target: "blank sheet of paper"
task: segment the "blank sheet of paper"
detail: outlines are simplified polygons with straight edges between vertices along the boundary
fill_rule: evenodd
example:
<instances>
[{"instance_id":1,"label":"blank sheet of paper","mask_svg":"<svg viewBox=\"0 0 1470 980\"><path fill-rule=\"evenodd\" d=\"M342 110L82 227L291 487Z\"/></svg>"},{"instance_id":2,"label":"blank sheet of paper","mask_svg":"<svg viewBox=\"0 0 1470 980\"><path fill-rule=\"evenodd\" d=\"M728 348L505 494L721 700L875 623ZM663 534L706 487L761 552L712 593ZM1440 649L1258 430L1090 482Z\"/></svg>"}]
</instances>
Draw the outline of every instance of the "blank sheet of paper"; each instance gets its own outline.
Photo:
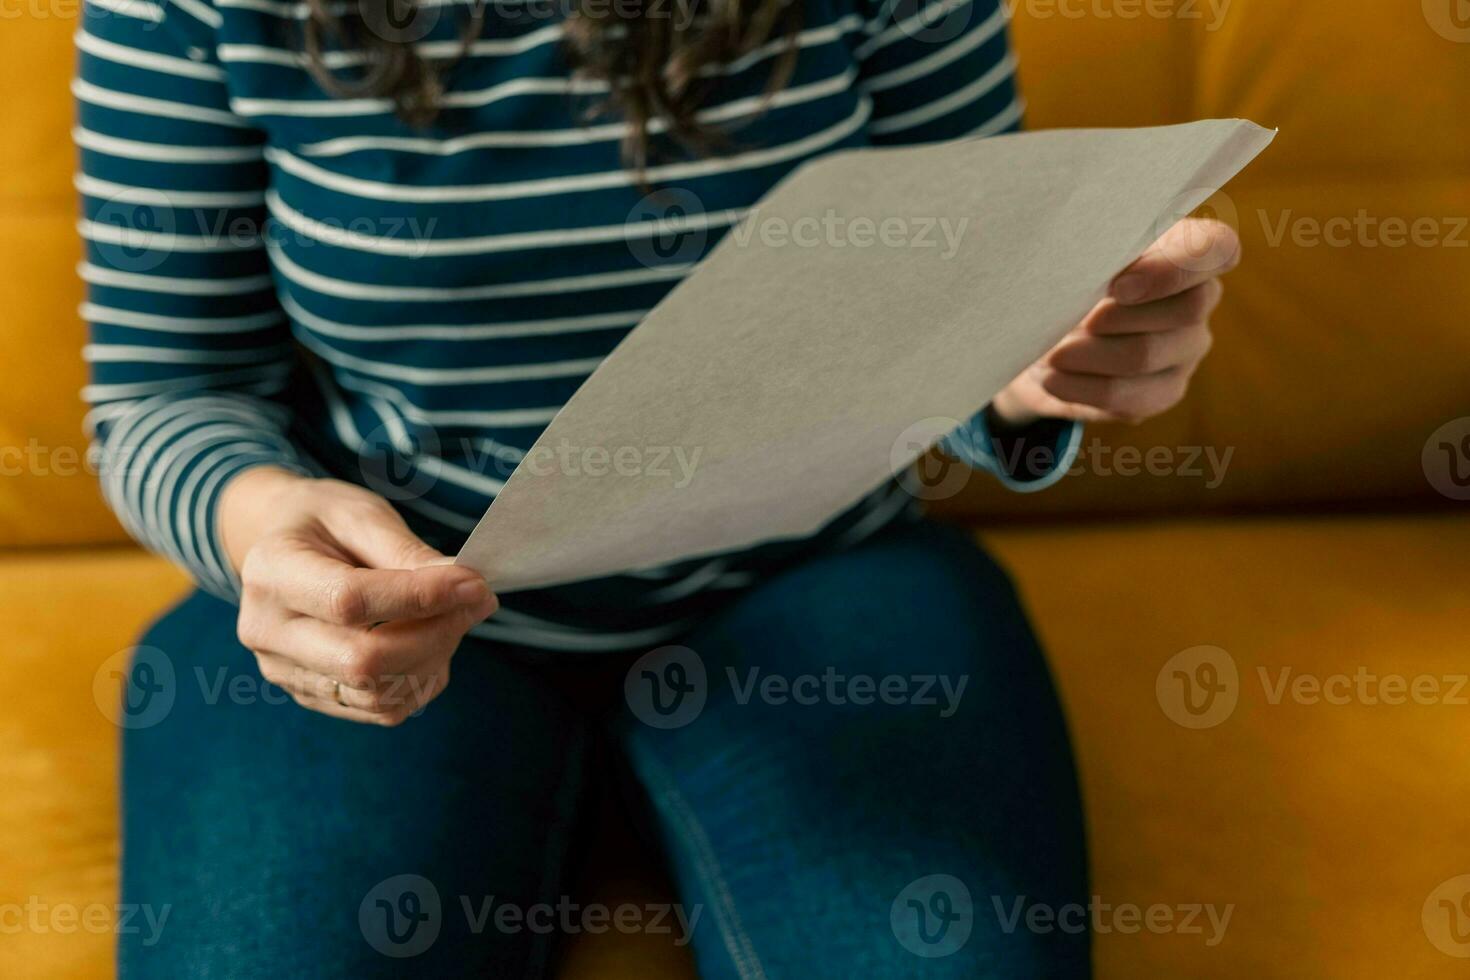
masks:
<instances>
[{"instance_id":1,"label":"blank sheet of paper","mask_svg":"<svg viewBox=\"0 0 1470 980\"><path fill-rule=\"evenodd\" d=\"M458 557L502 592L589 578L811 533L921 454L923 445L894 449L900 435L921 419L969 417L1066 334L1104 295L1110 281L1170 225L1205 201L1269 144L1275 133L1241 120L1211 120L1161 128L1045 131L909 148L862 149L821 157L790 174L626 337L553 420L487 511Z\"/></svg>"}]
</instances>

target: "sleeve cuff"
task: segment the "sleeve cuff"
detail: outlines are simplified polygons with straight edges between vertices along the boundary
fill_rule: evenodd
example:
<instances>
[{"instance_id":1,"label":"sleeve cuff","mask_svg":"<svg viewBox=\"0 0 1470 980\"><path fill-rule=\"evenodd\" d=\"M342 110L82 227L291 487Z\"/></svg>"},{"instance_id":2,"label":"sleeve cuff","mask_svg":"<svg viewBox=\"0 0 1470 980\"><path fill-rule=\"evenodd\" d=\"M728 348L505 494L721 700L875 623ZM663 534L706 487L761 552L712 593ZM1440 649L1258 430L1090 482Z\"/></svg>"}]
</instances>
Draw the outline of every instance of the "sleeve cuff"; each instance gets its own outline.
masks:
<instances>
[{"instance_id":1,"label":"sleeve cuff","mask_svg":"<svg viewBox=\"0 0 1470 980\"><path fill-rule=\"evenodd\" d=\"M196 399L165 405L106 434L99 447L104 454L104 494L139 542L185 568L203 589L229 601L238 601L239 581L226 554L218 529L218 508L223 489L232 478L255 466L274 465L308 476L315 475L283 432L273 427L273 418L243 403L231 403L218 399Z\"/></svg>"},{"instance_id":2,"label":"sleeve cuff","mask_svg":"<svg viewBox=\"0 0 1470 980\"><path fill-rule=\"evenodd\" d=\"M1000 435L993 433L988 420L988 406L942 440L939 445L943 451L972 467L990 472L1007 488L1022 493L1036 492L1052 486L1067 474L1079 454L1083 427L1081 422L1059 419L1042 419L1022 429Z\"/></svg>"},{"instance_id":3,"label":"sleeve cuff","mask_svg":"<svg viewBox=\"0 0 1470 980\"><path fill-rule=\"evenodd\" d=\"M295 459L264 447L239 446L206 474L200 482L192 500L181 503L179 514L181 524L191 514L197 546L197 560L189 561L189 566L202 588L230 602L239 603L240 581L224 546L218 523L218 508L224 489L232 479L257 466L270 465L308 477L316 475ZM186 560L194 557L185 552Z\"/></svg>"}]
</instances>

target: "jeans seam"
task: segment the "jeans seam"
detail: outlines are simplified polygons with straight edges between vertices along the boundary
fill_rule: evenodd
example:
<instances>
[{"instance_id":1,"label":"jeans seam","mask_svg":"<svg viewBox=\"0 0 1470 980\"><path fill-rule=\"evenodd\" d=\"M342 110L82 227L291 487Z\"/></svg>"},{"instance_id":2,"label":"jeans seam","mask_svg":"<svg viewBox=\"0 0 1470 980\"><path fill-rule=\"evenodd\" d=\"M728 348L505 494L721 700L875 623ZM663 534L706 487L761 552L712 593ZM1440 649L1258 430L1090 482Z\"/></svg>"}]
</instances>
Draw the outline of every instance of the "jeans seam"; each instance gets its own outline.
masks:
<instances>
[{"instance_id":1,"label":"jeans seam","mask_svg":"<svg viewBox=\"0 0 1470 980\"><path fill-rule=\"evenodd\" d=\"M655 785L658 794L670 803L670 817L684 830L684 840L688 844L695 871L709 894L725 947L740 980L766 980L766 974L754 949L749 935L745 930L711 844L699 821L661 765L644 752L639 752L646 778Z\"/></svg>"}]
</instances>

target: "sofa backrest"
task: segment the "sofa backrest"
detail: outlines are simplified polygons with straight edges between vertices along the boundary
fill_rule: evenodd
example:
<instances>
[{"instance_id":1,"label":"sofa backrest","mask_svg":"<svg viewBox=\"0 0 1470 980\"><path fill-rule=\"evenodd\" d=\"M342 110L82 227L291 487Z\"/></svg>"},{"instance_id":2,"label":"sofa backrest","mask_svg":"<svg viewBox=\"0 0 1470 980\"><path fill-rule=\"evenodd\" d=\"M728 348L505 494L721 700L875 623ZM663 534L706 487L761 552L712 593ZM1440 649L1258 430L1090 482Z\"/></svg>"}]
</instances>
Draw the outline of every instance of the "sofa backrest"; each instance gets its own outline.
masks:
<instances>
[{"instance_id":1,"label":"sofa backrest","mask_svg":"<svg viewBox=\"0 0 1470 980\"><path fill-rule=\"evenodd\" d=\"M79 23L80 0L38 0L0 5L0 147L0 339L5 376L0 383L0 546L15 547L124 540L123 532L102 505L97 485L87 466L81 425L84 409L79 396L85 373L80 354L85 335L77 310L83 291L74 270L82 253L76 233L75 158L69 136L73 115L68 79L74 59L71 38Z\"/></svg>"},{"instance_id":2,"label":"sofa backrest","mask_svg":"<svg viewBox=\"0 0 1470 980\"><path fill-rule=\"evenodd\" d=\"M1246 265L1234 274L1217 321L1217 346L1186 405L1144 427L1098 427L1075 476L1042 495L1006 495L979 479L942 508L968 515L1135 513L1249 507L1442 501L1421 468L1421 452L1434 430L1470 413L1470 24L1453 16L1460 0L1424 0L1421 5L1309 0L1005 0L1012 4L1032 127L1145 125L1216 116L1243 116L1282 130L1275 144L1216 203L1246 240ZM84 456L80 304L68 85L79 0L30 0L4 5L0 52L0 296L6 378L0 386L0 547L112 542L125 537L103 506Z\"/></svg>"},{"instance_id":3,"label":"sofa backrest","mask_svg":"<svg viewBox=\"0 0 1470 980\"><path fill-rule=\"evenodd\" d=\"M1015 28L1030 127L1129 126L1237 116L1279 129L1278 138L1207 208L1240 229L1245 263L1227 279L1226 298L1215 318L1215 346L1183 406L1142 426L1094 426L1073 474L1042 494L1017 496L978 479L942 508L971 516L1144 514L1239 509L1445 505L1443 465L1427 479L1422 456L1436 457L1447 432L1470 438L1470 20L1455 20L1460 0L1384 3L1360 0L1006 0L1016 4Z\"/></svg>"}]
</instances>

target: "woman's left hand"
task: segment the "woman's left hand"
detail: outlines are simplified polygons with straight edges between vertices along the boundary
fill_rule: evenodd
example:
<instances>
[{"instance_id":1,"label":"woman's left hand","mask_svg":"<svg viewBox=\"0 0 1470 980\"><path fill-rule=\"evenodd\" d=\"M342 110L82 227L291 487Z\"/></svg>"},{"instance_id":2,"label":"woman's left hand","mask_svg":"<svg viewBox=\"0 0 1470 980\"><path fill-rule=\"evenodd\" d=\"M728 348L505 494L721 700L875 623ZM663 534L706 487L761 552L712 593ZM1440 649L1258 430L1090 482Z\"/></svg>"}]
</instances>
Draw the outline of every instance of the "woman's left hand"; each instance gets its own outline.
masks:
<instances>
[{"instance_id":1,"label":"woman's left hand","mask_svg":"<svg viewBox=\"0 0 1470 980\"><path fill-rule=\"evenodd\" d=\"M1064 339L996 396L991 407L1002 422L1019 427L1045 417L1092 421L1140 422L1169 410L1184 397L1191 377L1213 343L1208 321L1224 290L1219 277L1234 268L1240 259L1240 242L1233 228L1216 220L1186 219L1176 224L1113 281L1108 295Z\"/></svg>"}]
</instances>

